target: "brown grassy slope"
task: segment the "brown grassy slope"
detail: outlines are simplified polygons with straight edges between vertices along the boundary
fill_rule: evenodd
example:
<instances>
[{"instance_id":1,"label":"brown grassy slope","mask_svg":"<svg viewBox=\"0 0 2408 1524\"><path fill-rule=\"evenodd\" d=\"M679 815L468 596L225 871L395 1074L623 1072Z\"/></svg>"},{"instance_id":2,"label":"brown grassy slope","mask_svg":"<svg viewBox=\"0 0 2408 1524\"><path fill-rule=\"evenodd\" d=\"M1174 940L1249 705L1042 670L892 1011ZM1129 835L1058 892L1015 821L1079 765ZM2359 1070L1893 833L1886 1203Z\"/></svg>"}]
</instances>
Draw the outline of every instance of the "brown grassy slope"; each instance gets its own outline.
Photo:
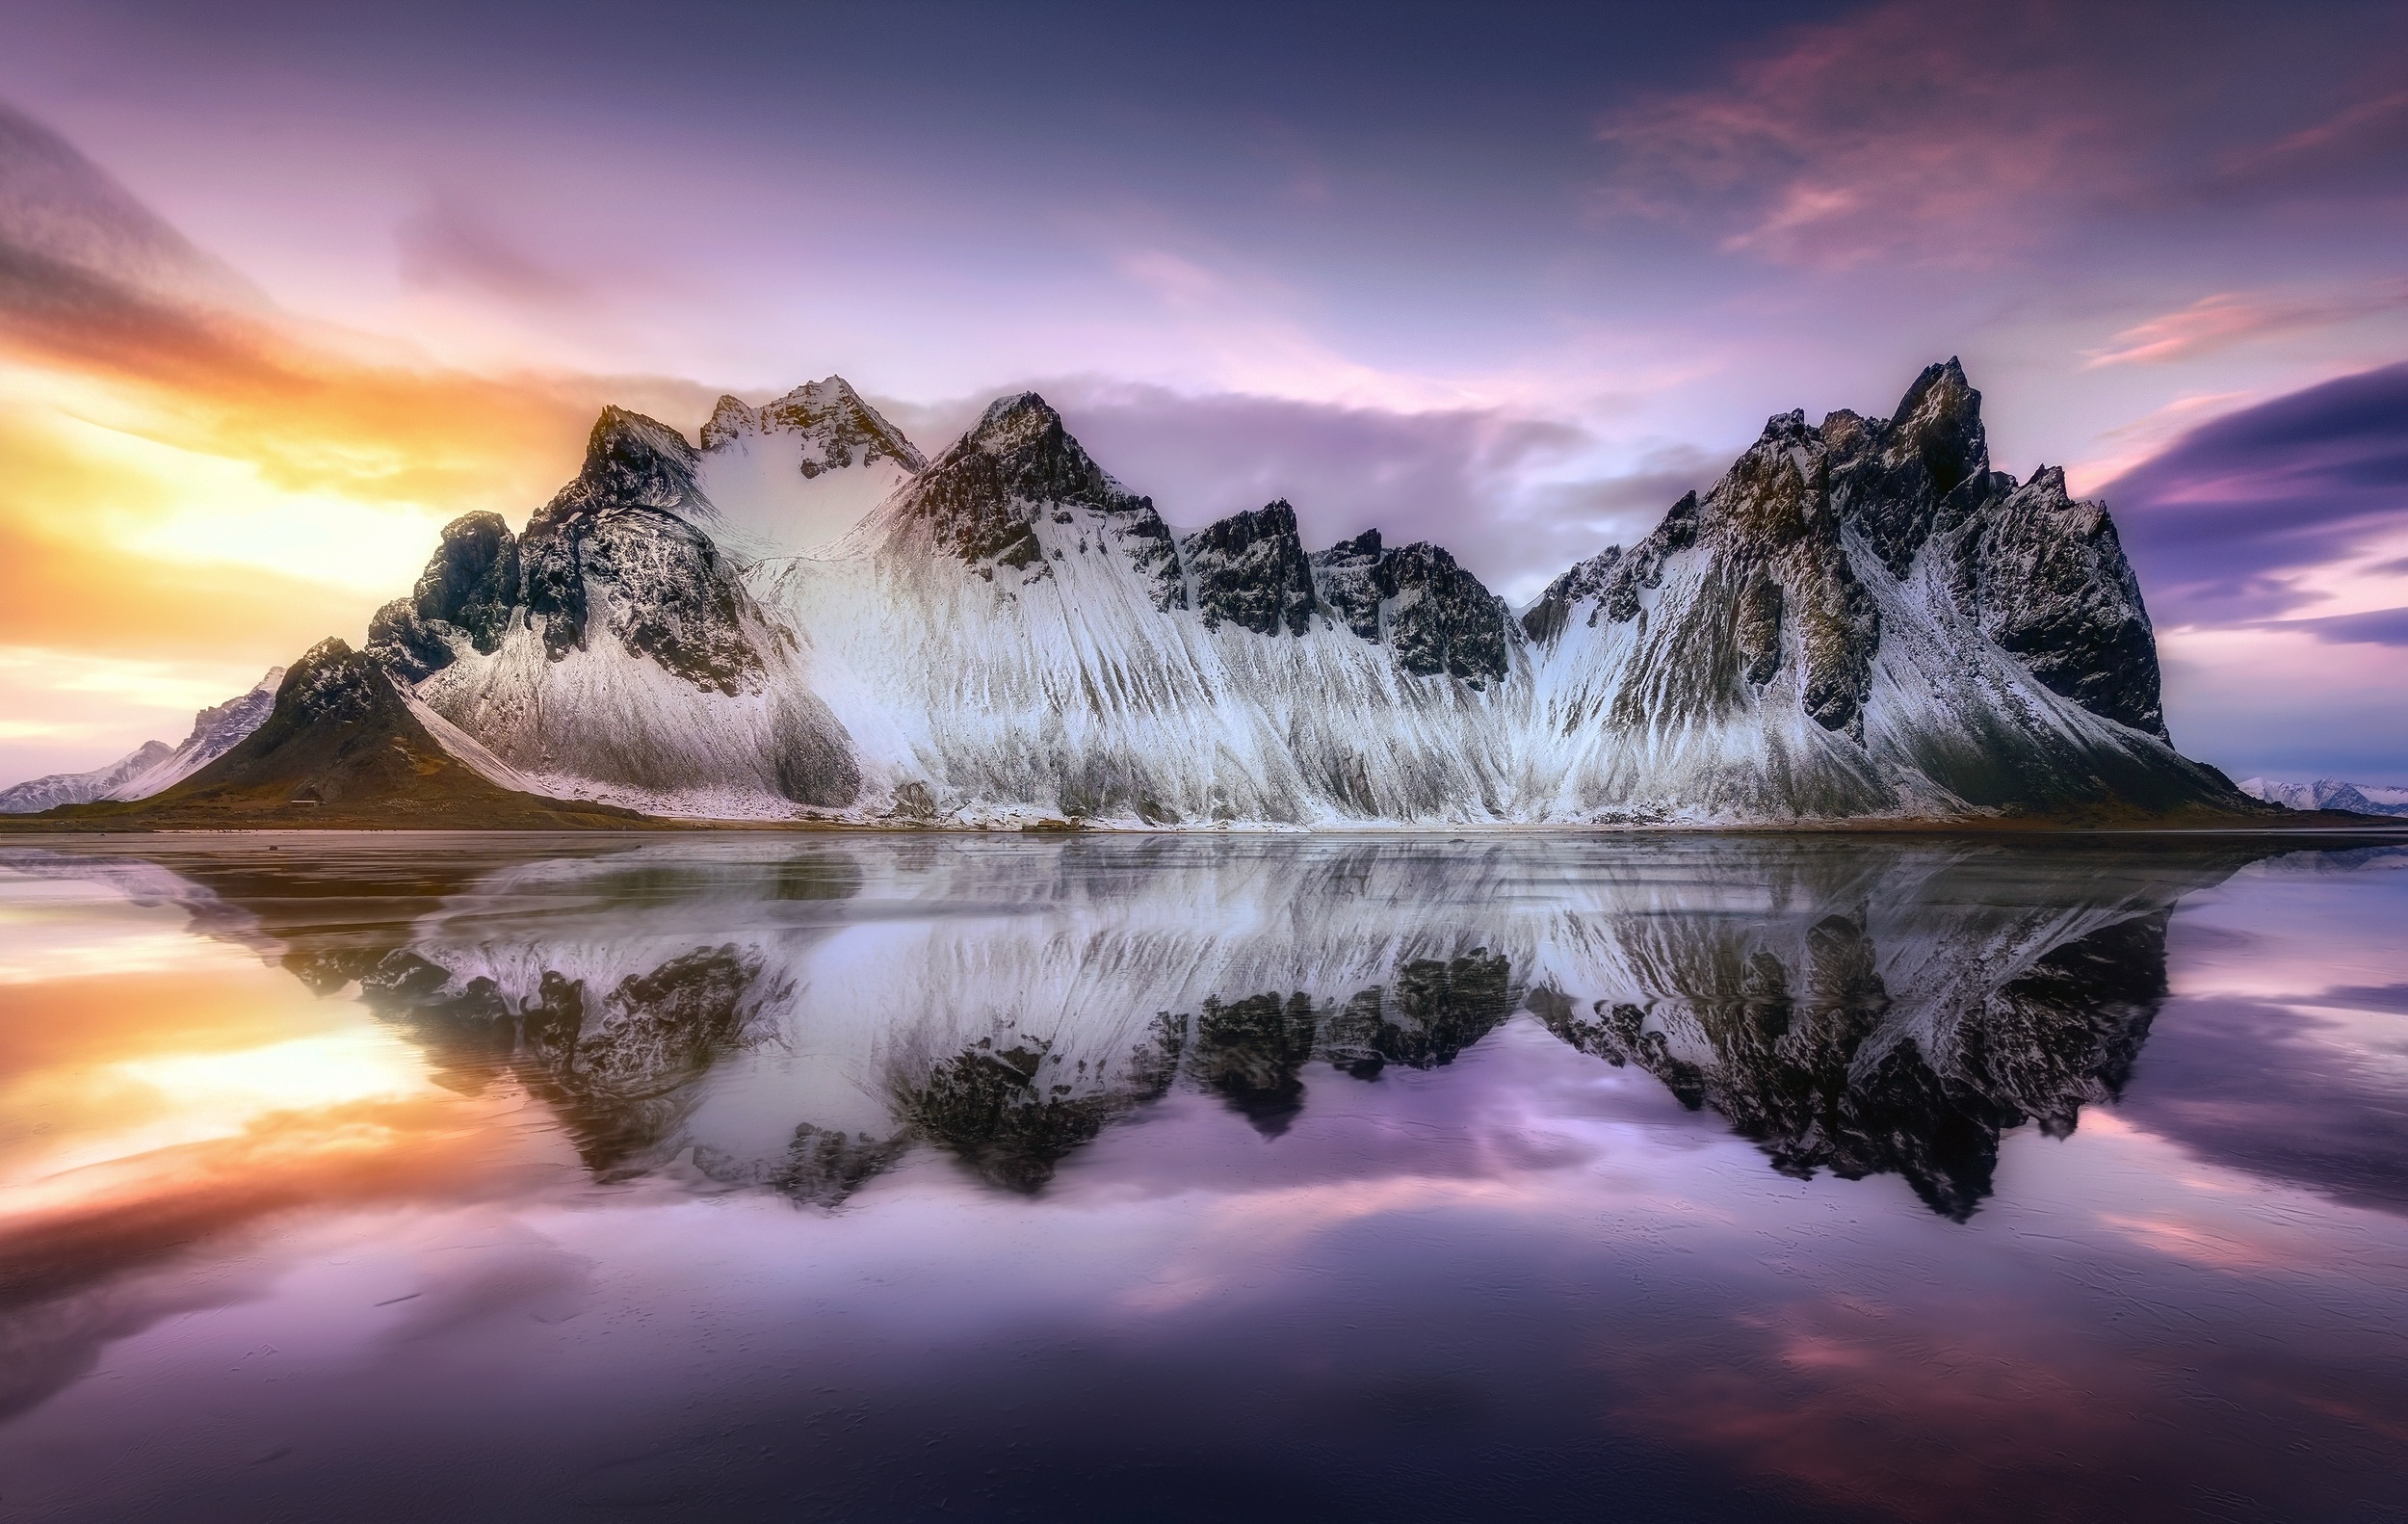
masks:
<instances>
[{"instance_id":1,"label":"brown grassy slope","mask_svg":"<svg viewBox=\"0 0 2408 1524\"><path fill-rule=\"evenodd\" d=\"M377 663L336 639L315 646L288 670L269 718L249 738L193 776L149 800L60 807L40 814L0 819L0 829L78 831L293 828L519 829L639 828L656 824L648 817L616 806L541 797L497 785L445 750L409 709Z\"/></svg>"}]
</instances>

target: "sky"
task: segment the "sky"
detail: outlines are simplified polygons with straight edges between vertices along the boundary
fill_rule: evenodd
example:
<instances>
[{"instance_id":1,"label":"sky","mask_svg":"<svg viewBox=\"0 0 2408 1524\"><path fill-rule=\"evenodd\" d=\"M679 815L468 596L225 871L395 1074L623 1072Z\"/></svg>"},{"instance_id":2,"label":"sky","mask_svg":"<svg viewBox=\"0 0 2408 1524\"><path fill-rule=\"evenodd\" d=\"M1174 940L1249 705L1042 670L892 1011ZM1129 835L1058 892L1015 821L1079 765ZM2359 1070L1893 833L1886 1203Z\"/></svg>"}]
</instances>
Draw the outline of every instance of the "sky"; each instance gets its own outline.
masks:
<instances>
[{"instance_id":1,"label":"sky","mask_svg":"<svg viewBox=\"0 0 2408 1524\"><path fill-rule=\"evenodd\" d=\"M2408 6L1811 4L1138 7L1073 4L405 5L14 0L0 16L0 781L101 764L148 739L180 740L192 715L407 590L445 520L483 508L520 522L575 472L586 429L608 401L694 432L721 391L756 400L843 374L933 454L994 395L1036 387L1105 465L1184 525L1288 496L1311 540L1432 538L1516 604L1575 560L1643 535L1682 490L1706 486L1778 410L1888 412L1923 364L1958 355L1983 396L1995 464L2021 477L2049 462L2114 512L2157 624L2176 744L2238 776L2408 780Z\"/></svg>"}]
</instances>

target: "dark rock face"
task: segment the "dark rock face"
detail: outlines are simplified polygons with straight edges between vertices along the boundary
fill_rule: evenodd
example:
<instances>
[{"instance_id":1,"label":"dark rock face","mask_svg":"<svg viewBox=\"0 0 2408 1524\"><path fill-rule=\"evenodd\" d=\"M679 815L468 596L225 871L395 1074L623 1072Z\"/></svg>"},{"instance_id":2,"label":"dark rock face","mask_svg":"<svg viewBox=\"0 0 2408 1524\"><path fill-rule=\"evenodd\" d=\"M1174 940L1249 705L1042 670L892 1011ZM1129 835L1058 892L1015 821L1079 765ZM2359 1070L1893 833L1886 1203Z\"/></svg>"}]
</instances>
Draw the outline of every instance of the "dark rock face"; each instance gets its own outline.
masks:
<instances>
[{"instance_id":1,"label":"dark rock face","mask_svg":"<svg viewBox=\"0 0 2408 1524\"><path fill-rule=\"evenodd\" d=\"M614 407L605 409L591 434L585 467L514 539L497 514L470 514L450 525L410 599L386 605L371 621L369 649L399 677L413 683L456 661L464 649L493 652L513 617L523 612L555 662L589 643L595 619L627 648L701 689L730 695L756 689L765 665L753 642L750 601L712 540L686 516L700 510L694 476L698 457L679 434L648 418Z\"/></svg>"},{"instance_id":2,"label":"dark rock face","mask_svg":"<svg viewBox=\"0 0 2408 1524\"><path fill-rule=\"evenodd\" d=\"M1611 719L1626 727L1709 719L1741 701L1746 684L1761 688L1779 673L1793 648L1801 660L1803 707L1819 725L1863 741L1863 716L1879 632L1878 613L1848 564L1821 440L1795 411L1768 419L1764 434L1703 500L1686 494L1656 530L1617 563L1606 581L1599 607L1616 624L1641 619L1647 614L1643 593L1661 587L1670 558L1702 545L1711 553L1698 595L1667 603L1641 631L1638 678L1619 693Z\"/></svg>"},{"instance_id":3,"label":"dark rock face","mask_svg":"<svg viewBox=\"0 0 2408 1524\"><path fill-rule=\"evenodd\" d=\"M1309 628L1315 601L1312 568L1299 540L1294 509L1283 499L1262 509L1235 514L1185 539L1180 546L1194 607L1211 629L1225 619L1261 635L1304 634Z\"/></svg>"},{"instance_id":4,"label":"dark rock face","mask_svg":"<svg viewBox=\"0 0 2408 1524\"><path fill-rule=\"evenodd\" d=\"M921 474L909 490L903 512L929 526L939 545L991 580L999 567L1022 570L1033 580L1050 574L1034 526L1040 514L1058 508L1085 508L1107 515L1109 533L1141 574L1153 580L1158 607L1180 607L1185 591L1171 537L1149 498L1130 492L1093 461L1064 428L1059 413L1033 392L992 404L976 427Z\"/></svg>"},{"instance_id":5,"label":"dark rock face","mask_svg":"<svg viewBox=\"0 0 2408 1524\"><path fill-rule=\"evenodd\" d=\"M929 463L920 451L840 377L832 377L796 388L785 396L754 409L732 396L720 397L711 419L701 429L700 443L704 452L722 448L748 434L787 433L806 435L811 443L798 465L806 480L826 471L892 460L915 474Z\"/></svg>"},{"instance_id":6,"label":"dark rock face","mask_svg":"<svg viewBox=\"0 0 2408 1524\"><path fill-rule=\"evenodd\" d=\"M520 573L517 540L499 514L479 512L452 520L409 598L388 603L371 618L368 650L413 683L455 660L460 641L485 654L496 650L519 598Z\"/></svg>"},{"instance_id":7,"label":"dark rock face","mask_svg":"<svg viewBox=\"0 0 2408 1524\"><path fill-rule=\"evenodd\" d=\"M756 687L764 666L744 625L749 600L707 536L685 516L696 512L695 453L677 433L637 414L608 407L595 427L582 474L532 518L519 545L525 605L555 661L589 641L589 623L598 612L606 628L627 647L699 687L731 695ZM601 593L601 610L588 607L594 591Z\"/></svg>"},{"instance_id":8,"label":"dark rock face","mask_svg":"<svg viewBox=\"0 0 2408 1524\"><path fill-rule=\"evenodd\" d=\"M1683 982L1638 1001L1597 1000L1589 1012L1552 989L1532 990L1529 1004L1555 1035L1588 1053L1653 1073L1689 1109L1712 1108L1761 1148L1780 1171L1805 1179L1825 1169L1847 1180L1884 1172L1899 1173L1935 1213L1965 1222L1991 1193L2001 1133L2032 1120L2053 1137L2072 1133L2081 1108L2118 1095L2165 991L2165 911L2108 927L2046 953L2028 971L1988 991L1932 1038L1905 1038L1875 1045L1892 1012L1871 945L1857 919L1834 914L1813 928L1795 965L1762 948L1685 960ZM1705 1043L1706 1054L1673 1040L1674 1028Z\"/></svg>"},{"instance_id":9,"label":"dark rock face","mask_svg":"<svg viewBox=\"0 0 2408 1524\"><path fill-rule=\"evenodd\" d=\"M1990 469L1979 399L1953 359L1926 368L1886 423L1835 412L1819 431L1830 453L1831 492L1845 521L1864 535L1895 577L1905 578L1927 544L1947 558L1946 575L1958 606L1989 638L2013 654L2051 691L2120 723L2165 739L2154 635L2134 577L2104 504L2070 501L2059 470L2044 468L2020 488L2011 476Z\"/></svg>"},{"instance_id":10,"label":"dark rock face","mask_svg":"<svg viewBox=\"0 0 2408 1524\"><path fill-rule=\"evenodd\" d=\"M1397 591L1379 532L1375 528L1309 557L1319 599L1356 636L1373 642L1380 638L1380 606Z\"/></svg>"},{"instance_id":11,"label":"dark rock face","mask_svg":"<svg viewBox=\"0 0 2408 1524\"><path fill-rule=\"evenodd\" d=\"M2013 654L2051 691L2135 729L2166 738L2153 629L2134 576L2104 504L2070 500L2060 468L2046 467L2019 489L2000 475L1989 478L1992 493L1967 514L1955 537L1950 585L1959 605L1989 638Z\"/></svg>"},{"instance_id":12,"label":"dark rock face","mask_svg":"<svg viewBox=\"0 0 2408 1524\"><path fill-rule=\"evenodd\" d=\"M1607 591L1624 554L1617 544L1580 564L1556 578L1520 620L1526 639L1542 645L1553 642L1567 628L1575 606L1597 598ZM1586 621L1593 626L1603 609L1591 608Z\"/></svg>"},{"instance_id":13,"label":"dark rock face","mask_svg":"<svg viewBox=\"0 0 2408 1524\"><path fill-rule=\"evenodd\" d=\"M1894 575L1903 578L1933 528L1942 504L1961 486L1987 477L1990 467L1985 432L1979 415L1980 394L1970 386L1957 359L1928 366L1905 394L1890 421L1868 421L1845 411L1827 417L1819 433L1831 454L1831 491L1843 517L1863 533Z\"/></svg>"},{"instance_id":14,"label":"dark rock face","mask_svg":"<svg viewBox=\"0 0 2408 1524\"><path fill-rule=\"evenodd\" d=\"M1778 415L1704 500L1688 495L1628 555L1609 552L1563 574L1522 619L1524 636L1542 644L1559 639L1580 605L1594 599L1587 619L1638 620L1672 557L1702 544L1713 552L1700 591L1641 629L1641 680L1626 689L1612 718L1622 725L1710 716L1771 682L1793 656L1802 662L1802 702L1819 724L1860 741L1881 627L1874 602L1848 561L1845 534L1858 534L1893 578L1910 579L1927 549L1960 611L2052 691L2105 717L2164 739L2154 637L2135 581L2104 506L2070 502L2059 471L2044 470L2024 486L1990 468L1978 394L1954 359L1926 368L1887 421L1841 411L1809 430L1800 411Z\"/></svg>"},{"instance_id":15,"label":"dark rock face","mask_svg":"<svg viewBox=\"0 0 2408 1524\"><path fill-rule=\"evenodd\" d=\"M1319 599L1351 631L1366 640L1387 640L1400 668L1418 676L1447 674L1477 688L1506 676L1518 632L1505 606L1441 548L1424 541L1394 549L1384 547L1375 529L1309 557Z\"/></svg>"}]
</instances>

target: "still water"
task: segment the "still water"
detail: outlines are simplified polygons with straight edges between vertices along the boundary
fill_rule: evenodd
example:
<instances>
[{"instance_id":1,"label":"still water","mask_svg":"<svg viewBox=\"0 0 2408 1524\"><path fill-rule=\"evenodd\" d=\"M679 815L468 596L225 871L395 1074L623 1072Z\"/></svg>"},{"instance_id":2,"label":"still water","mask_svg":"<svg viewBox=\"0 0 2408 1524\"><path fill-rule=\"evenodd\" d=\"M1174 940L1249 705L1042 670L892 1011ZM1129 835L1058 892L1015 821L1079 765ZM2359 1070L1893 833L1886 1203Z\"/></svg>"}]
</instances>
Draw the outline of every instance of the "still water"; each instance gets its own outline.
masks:
<instances>
[{"instance_id":1,"label":"still water","mask_svg":"<svg viewBox=\"0 0 2408 1524\"><path fill-rule=\"evenodd\" d=\"M787 1519L2401 1519L2408 1508L2408 849L2195 838L2043 843L1764 838L745 836L173 838L0 848L0 1517L44 1520Z\"/></svg>"}]
</instances>

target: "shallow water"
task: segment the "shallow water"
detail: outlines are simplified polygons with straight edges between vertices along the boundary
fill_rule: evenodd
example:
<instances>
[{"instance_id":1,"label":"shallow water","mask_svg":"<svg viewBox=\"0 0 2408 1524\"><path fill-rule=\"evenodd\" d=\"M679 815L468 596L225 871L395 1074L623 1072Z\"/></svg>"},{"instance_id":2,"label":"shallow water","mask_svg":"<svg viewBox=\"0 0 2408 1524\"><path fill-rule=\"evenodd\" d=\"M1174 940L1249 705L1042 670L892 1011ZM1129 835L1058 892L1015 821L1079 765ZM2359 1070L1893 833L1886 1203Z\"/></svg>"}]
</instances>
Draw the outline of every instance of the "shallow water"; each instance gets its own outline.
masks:
<instances>
[{"instance_id":1,"label":"shallow water","mask_svg":"<svg viewBox=\"0 0 2408 1524\"><path fill-rule=\"evenodd\" d=\"M384 837L88 842L0 850L0 1514L32 1519L1064 1518L2402 1518L2408 1503L2408 849L2286 850L2213 838L2038 843L1746 838Z\"/></svg>"}]
</instances>

